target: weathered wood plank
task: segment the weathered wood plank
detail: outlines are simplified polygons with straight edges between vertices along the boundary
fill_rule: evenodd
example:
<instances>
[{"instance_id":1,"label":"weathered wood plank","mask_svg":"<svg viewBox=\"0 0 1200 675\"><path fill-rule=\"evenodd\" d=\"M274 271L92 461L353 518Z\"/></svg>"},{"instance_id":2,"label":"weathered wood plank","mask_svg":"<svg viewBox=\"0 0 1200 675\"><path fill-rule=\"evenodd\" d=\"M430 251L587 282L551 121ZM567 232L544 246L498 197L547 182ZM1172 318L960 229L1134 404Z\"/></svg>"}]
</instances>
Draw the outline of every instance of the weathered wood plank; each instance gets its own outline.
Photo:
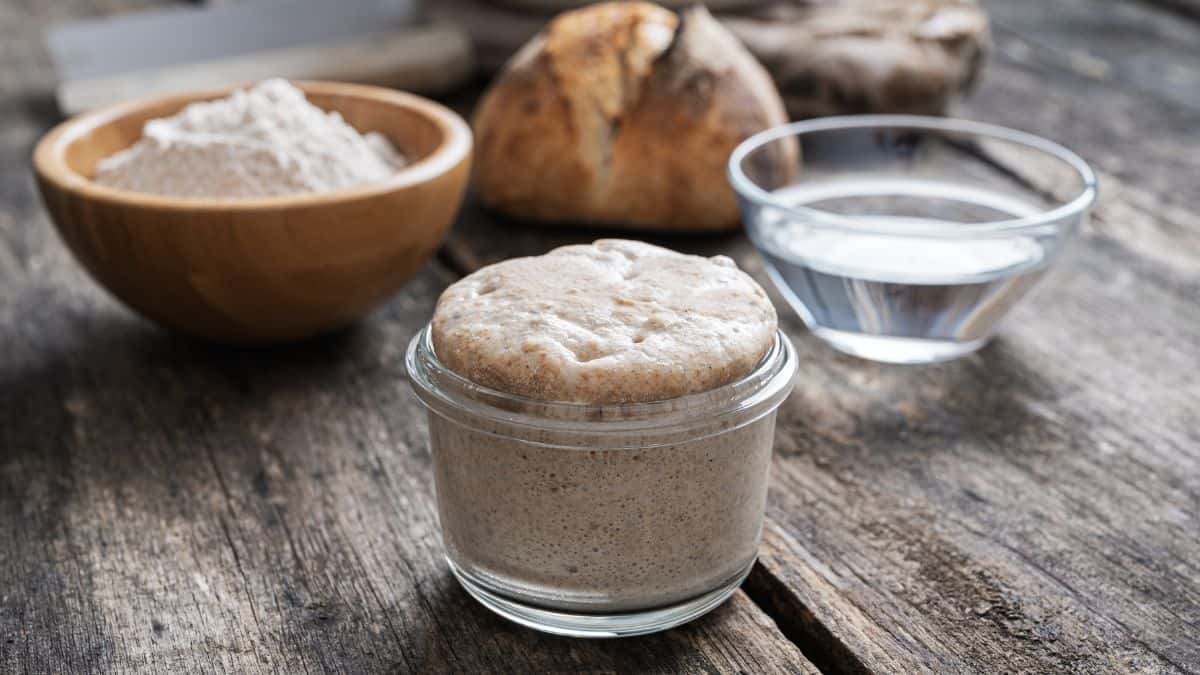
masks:
<instances>
[{"instance_id":1,"label":"weathered wood plank","mask_svg":"<svg viewBox=\"0 0 1200 675\"><path fill-rule=\"evenodd\" d=\"M1031 2L1015 2L1004 10L1010 18L1029 10L1041 37L1027 37L1002 23L996 59L963 114L1044 134L1078 149L1103 171L1102 200L1093 223L1047 286L1015 312L1001 338L986 350L961 362L917 369L875 365L836 355L808 335L792 315L785 321L804 362L796 393L782 411L762 563L745 587L817 665L827 670L881 672L1007 672L1200 671L1200 460L1200 389L1193 376L1200 366L1200 214L1193 205L1197 112L1188 97L1140 77L1140 68L1200 72L1200 59L1166 39L1139 55L1150 64L1115 64L1104 81L1065 55L1080 17ZM528 227L476 212L461 223L446 251L464 268L621 232ZM1166 28L1156 16L1126 22L1127 9L1075 2L1072 11L1092 10L1095 33L1149 37ZM647 237L683 251L731 254L761 279L761 267L742 238ZM1182 24L1191 42L1200 45L1200 27Z\"/></svg>"},{"instance_id":2,"label":"weathered wood plank","mask_svg":"<svg viewBox=\"0 0 1200 675\"><path fill-rule=\"evenodd\" d=\"M0 371L0 518L0 583L6 589L0 607L0 671L27 672L158 670L441 672L577 670L679 672L770 669L786 672L807 667L799 653L743 595L704 621L660 636L615 643L570 641L542 637L492 617L459 589L442 563L423 420L404 379L400 353L449 277L430 267L405 293L356 331L281 350L229 350L164 336L85 287L30 282L16 298L0 305L0 335L7 353Z\"/></svg>"},{"instance_id":3,"label":"weathered wood plank","mask_svg":"<svg viewBox=\"0 0 1200 675\"><path fill-rule=\"evenodd\" d=\"M883 668L899 652L938 669L1007 662L1019 670L1110 669L1132 666L1189 668L1200 662L1193 628L1200 613L1195 540L1184 533L1195 529L1197 496L1195 437L1196 387L1177 373L1195 370L1196 351L1180 344L1184 326L1200 318L1194 311L1180 315L1188 302L1145 276L1106 290L1110 270L1128 262L1102 244L1090 249L1032 304L1019 308L1003 339L972 360L918 372L863 364L814 364L783 419L785 460L775 475L779 492L771 515L803 548L780 560L814 559L839 596L867 609L875 628L871 650L859 647L860 658ZM1116 364L1124 338L1099 335L1126 321L1160 337L1141 343L1144 354ZM764 564L786 580L796 566ZM899 651L886 642L900 626ZM844 631L863 628L847 621Z\"/></svg>"},{"instance_id":4,"label":"weathered wood plank","mask_svg":"<svg viewBox=\"0 0 1200 675\"><path fill-rule=\"evenodd\" d=\"M442 561L423 415L403 376L402 349L431 312L434 299L454 275L434 261L401 294L354 331L279 349L229 349L168 336L122 309L87 280L54 237L37 202L26 162L36 135L52 122L49 71L37 45L43 17L29 15L30 6L0 2L6 68L0 81L0 367L0 672L817 672L743 593L703 620L657 636L605 643L545 637L495 618L458 588ZM85 4L53 6L53 11L83 12Z\"/></svg>"},{"instance_id":5,"label":"weathered wood plank","mask_svg":"<svg viewBox=\"0 0 1200 675\"><path fill-rule=\"evenodd\" d=\"M1072 76L1064 85L1069 92L1077 83L1097 88L1113 82L1129 93L1147 92L1165 101L1195 109L1200 108L1200 73L1192 66L1200 57L1200 46L1195 39L1196 24L1171 13L1153 9L1137 2L1105 2L1097 0L1063 0L1055 3L1011 2L985 2L993 23L997 46L1007 60Z\"/></svg>"},{"instance_id":6,"label":"weathered wood plank","mask_svg":"<svg viewBox=\"0 0 1200 675\"><path fill-rule=\"evenodd\" d=\"M1200 114L1200 29L1195 22L1182 20L1133 2L1116 3L1088 0L1069 0L1051 5L1023 0L988 4L997 15L996 58L984 86L966 102L965 115L1031 128L1031 124L1052 125L1056 140L1081 149L1105 171L1175 206L1193 207L1194 175L1200 168L1200 138L1194 133Z\"/></svg>"},{"instance_id":7,"label":"weathered wood plank","mask_svg":"<svg viewBox=\"0 0 1200 675\"><path fill-rule=\"evenodd\" d=\"M773 512L782 529L769 538L765 564L802 596L796 606L821 615L872 669L889 670L899 653L936 668L1006 661L1012 669L1190 671L1200 668L1200 576L1195 565L1199 494L1195 432L1200 393L1190 376L1200 361L1195 269L1200 257L1200 217L1175 199L1197 115L1187 102L1153 93L1159 85L1113 77L1115 84L1100 88L1043 52L1032 66L1008 58L1002 33L1000 56L966 114L1062 138L1106 169L1103 197L1093 229L1056 280L1031 304L1019 308L1002 340L972 360L913 375L884 367L859 367L800 389L804 426L787 435L807 456L776 473L785 504ZM1159 64L1195 68L1199 61L1166 46L1153 52ZM1049 34L1072 34L1073 28L1043 15L1037 25ZM1105 11L1109 32L1123 31L1123 9ZM796 558L821 562L799 577ZM827 550L830 531L854 533ZM1008 11L1037 13L1030 3L1010 3ZM834 478L824 483L811 478L814 465ZM847 380L858 393L829 395ZM865 621L846 606L880 616Z\"/></svg>"},{"instance_id":8,"label":"weathered wood plank","mask_svg":"<svg viewBox=\"0 0 1200 675\"><path fill-rule=\"evenodd\" d=\"M784 412L763 564L747 588L825 666L883 672L929 668L1195 670L1197 494L1195 354L1196 215L1186 202L1190 113L1179 100L1160 101L1056 71L1057 55L1030 62L1003 56L968 109L971 115L1042 132L1076 146L1110 173L1099 221L1055 284L1025 308L1001 341L974 359L917 373L837 358L790 323L811 375ZM743 595L710 620L652 641L593 644L538 638L483 614L445 577L421 565L438 557L427 501L414 500L422 480L420 431L400 422L405 392L392 360L411 315L429 311L407 293L357 333L280 352L214 350L161 337L99 299L31 213L35 207L22 171L0 176L6 210L0 216L0 325L4 326L0 511L12 546L0 546L0 565L35 591L19 605L0 595L1 664L5 670L174 669L460 668L466 663L569 669L744 669L759 672L787 648L753 642L764 619ZM478 214L462 223L446 256L464 266L599 235L494 223ZM3 97L22 118L0 132L27 145L43 119L38 99ZM700 252L730 251L751 263L740 238L668 238L668 245ZM33 447L10 453L10 433L33 429ZM418 283L435 290L449 278L433 266ZM545 660L521 660L520 651L553 651ZM192 575L215 573L206 596ZM318 402L333 412L305 418ZM654 661L622 652L662 652ZM1159 130L1148 143L1139 128Z\"/></svg>"}]
</instances>

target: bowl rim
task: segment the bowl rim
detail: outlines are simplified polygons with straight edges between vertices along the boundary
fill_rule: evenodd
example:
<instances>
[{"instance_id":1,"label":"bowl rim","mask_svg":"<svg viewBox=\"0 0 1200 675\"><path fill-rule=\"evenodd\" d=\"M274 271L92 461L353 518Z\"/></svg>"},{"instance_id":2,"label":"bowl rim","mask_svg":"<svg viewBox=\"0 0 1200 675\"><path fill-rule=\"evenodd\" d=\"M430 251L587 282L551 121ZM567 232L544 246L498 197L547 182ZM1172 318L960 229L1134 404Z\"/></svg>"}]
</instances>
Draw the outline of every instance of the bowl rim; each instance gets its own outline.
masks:
<instances>
[{"instance_id":1,"label":"bowl rim","mask_svg":"<svg viewBox=\"0 0 1200 675\"><path fill-rule=\"evenodd\" d=\"M33 165L38 176L64 191L81 194L97 201L165 210L190 211L241 211L248 212L333 204L373 197L429 181L452 170L470 155L473 141L471 129L462 117L448 107L421 96L380 86L313 80L288 80L306 94L317 94L367 99L414 111L437 125L443 132L442 142L421 160L405 166L385 180L326 192L249 198L176 197L116 188L105 186L71 168L66 161L66 149L83 136L99 127L152 106L177 101L182 105L227 96L236 90L254 86L252 82L217 88L186 91L137 99L78 114L58 124L41 138L33 151Z\"/></svg>"},{"instance_id":2,"label":"bowl rim","mask_svg":"<svg viewBox=\"0 0 1200 675\"><path fill-rule=\"evenodd\" d=\"M1024 217L976 223L957 224L951 227L919 224L889 226L885 233L890 235L974 237L1038 230L1063 219L1085 213L1098 197L1098 179L1088 162L1066 147L1037 135L1003 126L956 118L914 115L844 115L818 118L776 126L753 135L738 145L730 155L727 168L728 179L739 197L757 204L800 217L815 226L872 233L882 232L879 228L864 224L858 219L810 207L790 205L778 200L745 174L741 166L748 155L770 143L786 137L798 137L809 133L849 129L896 128L954 132L1014 143L1048 155L1065 163L1076 171L1083 183L1081 190L1071 199L1052 208Z\"/></svg>"}]
</instances>

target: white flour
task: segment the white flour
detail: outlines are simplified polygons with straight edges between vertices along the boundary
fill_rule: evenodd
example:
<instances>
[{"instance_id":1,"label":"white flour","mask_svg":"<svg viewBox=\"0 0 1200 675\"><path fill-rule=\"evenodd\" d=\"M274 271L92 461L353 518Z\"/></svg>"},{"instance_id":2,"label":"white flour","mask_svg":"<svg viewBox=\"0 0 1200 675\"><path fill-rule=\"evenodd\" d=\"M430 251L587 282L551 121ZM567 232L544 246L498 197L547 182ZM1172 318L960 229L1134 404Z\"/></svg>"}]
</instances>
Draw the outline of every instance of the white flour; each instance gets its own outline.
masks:
<instances>
[{"instance_id":1,"label":"white flour","mask_svg":"<svg viewBox=\"0 0 1200 675\"><path fill-rule=\"evenodd\" d=\"M141 192L184 197L245 198L324 192L384 180L405 164L405 160L384 136L373 132L362 136L336 113L327 113L308 102L302 92L283 79L262 81L249 90L239 90L227 99L191 104L175 116L153 120L144 125L143 138L129 148L99 162L95 180L103 185Z\"/></svg>"}]
</instances>

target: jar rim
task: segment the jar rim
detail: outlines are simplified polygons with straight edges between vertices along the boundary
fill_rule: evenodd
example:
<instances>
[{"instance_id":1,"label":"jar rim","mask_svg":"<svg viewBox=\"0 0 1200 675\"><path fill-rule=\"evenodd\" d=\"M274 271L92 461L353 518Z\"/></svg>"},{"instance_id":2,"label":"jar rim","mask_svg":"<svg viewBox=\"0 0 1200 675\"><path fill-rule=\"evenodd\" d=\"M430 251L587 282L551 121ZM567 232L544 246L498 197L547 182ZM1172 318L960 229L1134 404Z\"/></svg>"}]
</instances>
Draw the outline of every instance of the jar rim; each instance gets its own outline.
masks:
<instances>
[{"instance_id":1,"label":"jar rim","mask_svg":"<svg viewBox=\"0 0 1200 675\"><path fill-rule=\"evenodd\" d=\"M709 390L663 400L635 403L585 403L544 401L513 394L478 384L449 369L437 357L432 343L431 328L428 324L410 341L404 361L410 383L421 400L432 411L460 422L465 418L477 418L510 426L591 434L670 433L726 422L732 416L741 416L738 427L774 410L790 392L797 369L796 352L787 336L778 330L771 349L750 372L731 382Z\"/></svg>"}]
</instances>

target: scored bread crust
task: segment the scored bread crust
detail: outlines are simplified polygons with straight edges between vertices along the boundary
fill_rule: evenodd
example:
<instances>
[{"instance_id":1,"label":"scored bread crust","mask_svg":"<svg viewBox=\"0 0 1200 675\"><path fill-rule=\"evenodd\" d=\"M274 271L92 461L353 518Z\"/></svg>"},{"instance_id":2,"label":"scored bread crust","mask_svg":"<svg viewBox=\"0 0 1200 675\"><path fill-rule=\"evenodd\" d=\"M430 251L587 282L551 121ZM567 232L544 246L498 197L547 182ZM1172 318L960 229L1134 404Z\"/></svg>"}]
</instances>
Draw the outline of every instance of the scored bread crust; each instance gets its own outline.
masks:
<instances>
[{"instance_id":1,"label":"scored bread crust","mask_svg":"<svg viewBox=\"0 0 1200 675\"><path fill-rule=\"evenodd\" d=\"M726 159L739 142L756 132L787 121L783 104L768 74L734 37L699 6L678 14L645 2L616 2L597 5L561 15L517 54L484 97L474 119L477 148L477 184L485 204L514 217L552 222L577 222L667 230L710 231L736 228L740 222L734 195L726 180ZM776 155L782 166L796 163L794 147Z\"/></svg>"}]
</instances>

